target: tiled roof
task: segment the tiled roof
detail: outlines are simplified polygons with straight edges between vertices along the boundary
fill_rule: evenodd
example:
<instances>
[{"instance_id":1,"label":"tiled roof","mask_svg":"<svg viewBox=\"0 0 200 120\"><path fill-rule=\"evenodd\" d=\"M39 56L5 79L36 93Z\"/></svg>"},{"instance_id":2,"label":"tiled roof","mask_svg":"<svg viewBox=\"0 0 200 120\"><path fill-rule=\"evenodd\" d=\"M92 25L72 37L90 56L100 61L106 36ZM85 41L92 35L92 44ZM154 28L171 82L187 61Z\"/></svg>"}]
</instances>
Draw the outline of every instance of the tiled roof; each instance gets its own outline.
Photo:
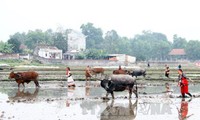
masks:
<instances>
[{"instance_id":1,"label":"tiled roof","mask_svg":"<svg viewBox=\"0 0 200 120\"><path fill-rule=\"evenodd\" d=\"M170 53L168 54L171 55L186 55L185 50L183 49L172 49Z\"/></svg>"}]
</instances>

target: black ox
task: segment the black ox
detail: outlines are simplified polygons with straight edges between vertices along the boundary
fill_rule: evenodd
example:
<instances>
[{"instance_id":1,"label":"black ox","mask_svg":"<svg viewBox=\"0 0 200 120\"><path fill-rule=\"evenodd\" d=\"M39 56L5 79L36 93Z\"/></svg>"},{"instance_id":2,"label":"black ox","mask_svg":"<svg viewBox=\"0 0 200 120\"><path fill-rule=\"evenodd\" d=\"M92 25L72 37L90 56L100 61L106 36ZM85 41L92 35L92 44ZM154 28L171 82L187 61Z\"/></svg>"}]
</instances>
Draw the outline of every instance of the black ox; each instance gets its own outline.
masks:
<instances>
[{"instance_id":1,"label":"black ox","mask_svg":"<svg viewBox=\"0 0 200 120\"><path fill-rule=\"evenodd\" d=\"M129 72L129 76L130 74L133 78L134 75L137 79L137 76L141 76L145 77L146 75L146 70L144 69L134 69L133 71Z\"/></svg>"},{"instance_id":2,"label":"black ox","mask_svg":"<svg viewBox=\"0 0 200 120\"><path fill-rule=\"evenodd\" d=\"M138 97L137 90L137 86L135 78L134 78L129 75L112 75L110 80L108 79L101 80L101 86L107 91L106 98L108 97L109 93L111 93L113 100L114 98L114 91L123 91L127 89L129 92L129 98L131 98L132 92L134 92L136 96L137 97ZM136 85L136 88L133 90L134 85Z\"/></svg>"}]
</instances>

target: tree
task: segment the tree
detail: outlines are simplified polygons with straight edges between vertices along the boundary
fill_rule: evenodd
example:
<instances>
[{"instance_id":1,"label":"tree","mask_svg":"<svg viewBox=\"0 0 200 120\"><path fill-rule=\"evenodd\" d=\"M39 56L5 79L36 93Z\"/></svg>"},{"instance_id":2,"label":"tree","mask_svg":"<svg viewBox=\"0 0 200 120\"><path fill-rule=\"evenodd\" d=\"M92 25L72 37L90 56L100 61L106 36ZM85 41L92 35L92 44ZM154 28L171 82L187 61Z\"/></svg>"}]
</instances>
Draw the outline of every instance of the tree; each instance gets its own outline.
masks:
<instances>
[{"instance_id":1,"label":"tree","mask_svg":"<svg viewBox=\"0 0 200 120\"><path fill-rule=\"evenodd\" d=\"M197 40L190 40L187 44L186 51L187 57L192 60L199 60L200 58L200 54L199 53L200 49L199 45L200 47L200 42Z\"/></svg>"},{"instance_id":2,"label":"tree","mask_svg":"<svg viewBox=\"0 0 200 120\"><path fill-rule=\"evenodd\" d=\"M177 48L175 49L180 48L181 49L185 49L187 45L187 42L185 38L178 37L176 34L173 36L173 41L172 48Z\"/></svg>"},{"instance_id":3,"label":"tree","mask_svg":"<svg viewBox=\"0 0 200 120\"><path fill-rule=\"evenodd\" d=\"M105 58L107 54L106 53L105 51L96 49L88 49L85 51L85 55L86 59L101 59Z\"/></svg>"},{"instance_id":4,"label":"tree","mask_svg":"<svg viewBox=\"0 0 200 120\"><path fill-rule=\"evenodd\" d=\"M10 36L10 38L17 39L19 42L24 43L26 43L24 42L28 39L25 37L27 37L25 33L24 32L22 33L16 32L18 33L14 33L16 34Z\"/></svg>"},{"instance_id":5,"label":"tree","mask_svg":"<svg viewBox=\"0 0 200 120\"><path fill-rule=\"evenodd\" d=\"M7 41L9 42L7 43L12 45L12 51L15 53L19 53L23 50L20 49L21 42L16 38L11 38Z\"/></svg>"},{"instance_id":6,"label":"tree","mask_svg":"<svg viewBox=\"0 0 200 120\"><path fill-rule=\"evenodd\" d=\"M104 43L103 45L105 50L109 52L108 53L116 54L119 53L120 49L119 51L119 44L120 38L116 31L114 30L110 30L112 31L108 31L105 36L104 40L103 44Z\"/></svg>"},{"instance_id":7,"label":"tree","mask_svg":"<svg viewBox=\"0 0 200 120\"><path fill-rule=\"evenodd\" d=\"M170 51L171 45L171 44L167 39L166 35L165 35L161 33L157 33L149 31L143 31L142 35L135 35L135 36L131 41L132 54L130 55L136 56L138 60L142 60L157 59L166 59L169 51Z\"/></svg>"},{"instance_id":8,"label":"tree","mask_svg":"<svg viewBox=\"0 0 200 120\"><path fill-rule=\"evenodd\" d=\"M122 54L126 54L130 55L131 53L131 48L132 50L131 46L130 42L131 43L130 39L129 39L126 37L120 37L119 42L118 40L118 44L119 52L118 53Z\"/></svg>"},{"instance_id":9,"label":"tree","mask_svg":"<svg viewBox=\"0 0 200 120\"><path fill-rule=\"evenodd\" d=\"M151 41L168 41L167 37L165 37L167 36L161 33L154 32L150 31L143 31L141 36L140 34L135 35L134 39L148 40Z\"/></svg>"},{"instance_id":10,"label":"tree","mask_svg":"<svg viewBox=\"0 0 200 120\"><path fill-rule=\"evenodd\" d=\"M53 40L54 33L53 33L52 29L49 29L45 31L44 34L44 41L46 42L43 42L49 45L53 45L54 41Z\"/></svg>"},{"instance_id":11,"label":"tree","mask_svg":"<svg viewBox=\"0 0 200 120\"><path fill-rule=\"evenodd\" d=\"M12 44L8 44L8 42L5 42L5 43L1 41L0 42L0 52L5 53L12 53L13 51L12 50L12 46L13 48Z\"/></svg>"},{"instance_id":12,"label":"tree","mask_svg":"<svg viewBox=\"0 0 200 120\"><path fill-rule=\"evenodd\" d=\"M68 45L67 44L67 32L64 33L58 32L56 33L55 33L53 37L54 45L55 46L59 49L60 49L64 52L68 51L67 50Z\"/></svg>"},{"instance_id":13,"label":"tree","mask_svg":"<svg viewBox=\"0 0 200 120\"><path fill-rule=\"evenodd\" d=\"M50 39L52 38L51 31L52 30L48 30L45 32L41 31L43 30L37 29L34 31L29 31L27 35L27 40L25 41L25 45L27 45L29 49L34 49L37 45L41 44L50 45L54 42Z\"/></svg>"},{"instance_id":14,"label":"tree","mask_svg":"<svg viewBox=\"0 0 200 120\"><path fill-rule=\"evenodd\" d=\"M103 33L101 29L99 28L95 28L92 23L88 23L85 25L86 24L82 24L80 28L82 29L82 33L86 36L86 49L100 49L102 48L103 36L102 38L103 34Z\"/></svg>"}]
</instances>

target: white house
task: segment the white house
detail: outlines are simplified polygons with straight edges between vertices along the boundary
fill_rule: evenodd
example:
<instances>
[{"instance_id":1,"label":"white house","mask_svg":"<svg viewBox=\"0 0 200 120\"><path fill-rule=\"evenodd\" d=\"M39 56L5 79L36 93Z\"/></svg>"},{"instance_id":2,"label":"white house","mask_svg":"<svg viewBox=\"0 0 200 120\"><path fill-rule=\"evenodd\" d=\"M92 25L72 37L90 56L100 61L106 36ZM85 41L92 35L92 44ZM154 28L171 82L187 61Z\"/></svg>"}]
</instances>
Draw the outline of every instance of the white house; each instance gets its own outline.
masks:
<instances>
[{"instance_id":1,"label":"white house","mask_svg":"<svg viewBox=\"0 0 200 120\"><path fill-rule=\"evenodd\" d=\"M124 54L109 54L108 56L109 60L118 61L128 63L135 63L136 61L136 57Z\"/></svg>"},{"instance_id":2,"label":"white house","mask_svg":"<svg viewBox=\"0 0 200 120\"><path fill-rule=\"evenodd\" d=\"M54 46L37 46L35 49L34 54L44 58L53 59L62 59L62 50L61 50Z\"/></svg>"},{"instance_id":3,"label":"white house","mask_svg":"<svg viewBox=\"0 0 200 120\"><path fill-rule=\"evenodd\" d=\"M75 50L76 51L82 51L86 49L86 40L84 35L80 32L73 30L69 30L68 33L68 50L66 51L70 52Z\"/></svg>"},{"instance_id":4,"label":"white house","mask_svg":"<svg viewBox=\"0 0 200 120\"><path fill-rule=\"evenodd\" d=\"M31 58L30 54L19 54L19 58L22 59L30 60L29 59Z\"/></svg>"},{"instance_id":5,"label":"white house","mask_svg":"<svg viewBox=\"0 0 200 120\"><path fill-rule=\"evenodd\" d=\"M79 53L80 51L84 51L86 48L86 42L85 35L84 35L80 32L70 29L69 31L68 29L68 48L67 52L63 54L63 59L75 59L75 55Z\"/></svg>"}]
</instances>

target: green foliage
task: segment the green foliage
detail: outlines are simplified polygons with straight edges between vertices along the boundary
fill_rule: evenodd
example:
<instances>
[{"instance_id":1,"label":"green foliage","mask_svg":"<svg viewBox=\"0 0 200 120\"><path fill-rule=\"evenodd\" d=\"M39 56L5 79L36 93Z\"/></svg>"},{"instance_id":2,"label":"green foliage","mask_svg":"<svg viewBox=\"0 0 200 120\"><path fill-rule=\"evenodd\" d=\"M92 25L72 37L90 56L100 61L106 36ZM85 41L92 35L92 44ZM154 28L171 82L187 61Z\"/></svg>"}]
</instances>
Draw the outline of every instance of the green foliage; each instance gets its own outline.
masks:
<instances>
[{"instance_id":1,"label":"green foliage","mask_svg":"<svg viewBox=\"0 0 200 120\"><path fill-rule=\"evenodd\" d=\"M107 57L107 53L105 51L96 49L87 49L87 50L80 52L76 55L76 59L105 59Z\"/></svg>"},{"instance_id":2,"label":"green foliage","mask_svg":"<svg viewBox=\"0 0 200 120\"><path fill-rule=\"evenodd\" d=\"M106 53L105 51L96 49L89 49L85 51L85 52L86 59L101 59L105 58L107 54Z\"/></svg>"},{"instance_id":3,"label":"green foliage","mask_svg":"<svg viewBox=\"0 0 200 120\"><path fill-rule=\"evenodd\" d=\"M200 54L199 53L200 49L199 45L200 47L200 41L196 40L190 40L187 45L186 50L187 57L191 60L199 60L200 58Z\"/></svg>"},{"instance_id":4,"label":"green foliage","mask_svg":"<svg viewBox=\"0 0 200 120\"><path fill-rule=\"evenodd\" d=\"M11 38L8 40L8 44L10 44L14 47L12 47L12 51L15 53L21 53L22 50L20 48L21 42L16 38Z\"/></svg>"},{"instance_id":5,"label":"green foliage","mask_svg":"<svg viewBox=\"0 0 200 120\"><path fill-rule=\"evenodd\" d=\"M27 40L25 41L25 45L29 46L28 47L28 48L33 49L38 45L41 44L47 44L47 45L49 44L45 42L45 36L43 32L41 32L43 31L38 29L34 31L29 31L27 35Z\"/></svg>"},{"instance_id":6,"label":"green foliage","mask_svg":"<svg viewBox=\"0 0 200 120\"><path fill-rule=\"evenodd\" d=\"M159 59L166 59L170 50L170 46L171 46L170 42L167 40L166 36L160 33L156 33L149 31L143 31L143 33L144 34L140 35L139 34L135 36L131 43L132 50L132 54L130 55L136 56L137 59L140 60Z\"/></svg>"},{"instance_id":7,"label":"green foliage","mask_svg":"<svg viewBox=\"0 0 200 120\"><path fill-rule=\"evenodd\" d=\"M187 45L187 42L185 38L177 37L179 36L175 35L173 37L173 41L172 48L179 49L185 49Z\"/></svg>"},{"instance_id":8,"label":"green foliage","mask_svg":"<svg viewBox=\"0 0 200 120\"><path fill-rule=\"evenodd\" d=\"M105 58L106 54L126 54L135 56L139 60L156 60L169 59L168 53L174 48L178 48L185 49L186 53L188 59L195 60L200 60L200 54L198 53L200 44L199 41L190 40L189 42L184 38L179 37L175 34L173 37L173 43L169 42L165 34L154 32L148 31L144 31L140 34L135 35L133 38L121 37L115 30L111 30L106 32L105 37L103 37L103 31L99 28L94 27L93 23L89 23L85 24L81 24L81 29L86 38L86 50L76 55L76 59L101 59ZM48 45L55 46L60 49L64 52L66 52L68 48L68 39L69 29L65 30L61 27L59 27L56 33L49 29L45 31L38 29L34 31L28 31L28 33L20 33L18 32L11 36L7 43L0 42L0 52L7 53L20 53L18 52L27 53L32 53L34 49L37 45ZM23 46L23 52L20 48L20 46Z\"/></svg>"},{"instance_id":9,"label":"green foliage","mask_svg":"<svg viewBox=\"0 0 200 120\"><path fill-rule=\"evenodd\" d=\"M10 39L17 39L20 43L24 43L25 42L27 38L25 37L27 37L25 33L20 33L19 32L15 33L15 34L10 36Z\"/></svg>"},{"instance_id":10,"label":"green foliage","mask_svg":"<svg viewBox=\"0 0 200 120\"><path fill-rule=\"evenodd\" d=\"M102 48L103 36L102 38L103 34L103 33L101 29L99 28L95 28L92 23L88 23L85 25L86 24L81 25L82 32L86 37L86 49L100 49Z\"/></svg>"},{"instance_id":11,"label":"green foliage","mask_svg":"<svg viewBox=\"0 0 200 120\"><path fill-rule=\"evenodd\" d=\"M120 37L120 39L118 41L118 49L119 49L118 53L121 54L125 54L123 53L130 55L131 55L131 50L132 48L130 43L131 43L130 39L129 39L125 37Z\"/></svg>"},{"instance_id":12,"label":"green foliage","mask_svg":"<svg viewBox=\"0 0 200 120\"><path fill-rule=\"evenodd\" d=\"M66 38L67 34L65 37L62 33L58 32L56 33L55 33L53 38L54 44L57 48L63 50L63 52L66 52L67 50L67 36Z\"/></svg>"},{"instance_id":13,"label":"green foliage","mask_svg":"<svg viewBox=\"0 0 200 120\"><path fill-rule=\"evenodd\" d=\"M5 42L0 41L0 52L5 53L12 53L13 46L11 46L13 45L8 43L8 42L3 43Z\"/></svg>"},{"instance_id":14,"label":"green foliage","mask_svg":"<svg viewBox=\"0 0 200 120\"><path fill-rule=\"evenodd\" d=\"M86 56L84 52L78 52L80 53L76 54L75 58L78 59L86 59Z\"/></svg>"},{"instance_id":15,"label":"green foliage","mask_svg":"<svg viewBox=\"0 0 200 120\"><path fill-rule=\"evenodd\" d=\"M120 38L116 31L112 30L110 31L108 31L105 36L103 44L105 51L108 51L109 54L112 54L110 53L114 54L119 53L119 47L120 45L119 44Z\"/></svg>"},{"instance_id":16,"label":"green foliage","mask_svg":"<svg viewBox=\"0 0 200 120\"><path fill-rule=\"evenodd\" d=\"M11 36L10 37L9 41L8 39L9 44L12 44L13 46L13 52L18 53L20 52L27 53L33 52L34 48L38 45L49 45L56 46L58 48L63 50L64 53L67 49L67 32L63 31L54 33L51 29L49 29L43 32L42 30L38 29L37 29L34 31L29 30L27 34L23 33L18 33L18 32ZM20 45L23 45L25 47L23 51L20 49Z\"/></svg>"},{"instance_id":17,"label":"green foliage","mask_svg":"<svg viewBox=\"0 0 200 120\"><path fill-rule=\"evenodd\" d=\"M141 36L140 34L136 35L135 35L134 39L147 40L152 41L156 41L154 42L159 41L168 41L166 35L165 35L161 33L154 32L148 31L143 31Z\"/></svg>"}]
</instances>

